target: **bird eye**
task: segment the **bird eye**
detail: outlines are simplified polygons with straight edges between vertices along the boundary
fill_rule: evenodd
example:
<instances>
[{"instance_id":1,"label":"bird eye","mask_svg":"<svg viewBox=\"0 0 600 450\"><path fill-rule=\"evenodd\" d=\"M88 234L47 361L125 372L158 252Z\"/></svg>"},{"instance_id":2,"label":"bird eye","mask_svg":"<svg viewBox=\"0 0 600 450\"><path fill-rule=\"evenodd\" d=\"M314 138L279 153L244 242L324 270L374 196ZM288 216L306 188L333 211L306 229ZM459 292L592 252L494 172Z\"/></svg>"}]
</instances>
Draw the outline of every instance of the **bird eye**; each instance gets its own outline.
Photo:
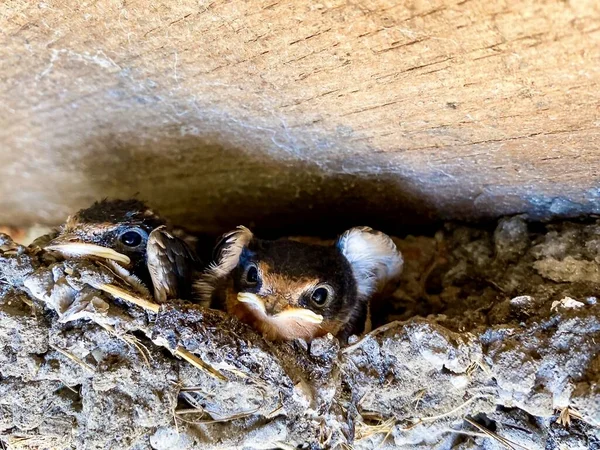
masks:
<instances>
[{"instance_id":1,"label":"bird eye","mask_svg":"<svg viewBox=\"0 0 600 450\"><path fill-rule=\"evenodd\" d=\"M248 285L254 285L258 283L258 270L256 266L255 265L251 265L247 270L245 278Z\"/></svg>"},{"instance_id":2,"label":"bird eye","mask_svg":"<svg viewBox=\"0 0 600 450\"><path fill-rule=\"evenodd\" d=\"M129 247L137 247L143 242L143 237L139 231L135 230L130 230L123 233L119 236L119 240L125 245Z\"/></svg>"},{"instance_id":3,"label":"bird eye","mask_svg":"<svg viewBox=\"0 0 600 450\"><path fill-rule=\"evenodd\" d=\"M331 290L323 286L315 288L311 295L311 302L317 306L321 306L325 305L331 296Z\"/></svg>"}]
</instances>

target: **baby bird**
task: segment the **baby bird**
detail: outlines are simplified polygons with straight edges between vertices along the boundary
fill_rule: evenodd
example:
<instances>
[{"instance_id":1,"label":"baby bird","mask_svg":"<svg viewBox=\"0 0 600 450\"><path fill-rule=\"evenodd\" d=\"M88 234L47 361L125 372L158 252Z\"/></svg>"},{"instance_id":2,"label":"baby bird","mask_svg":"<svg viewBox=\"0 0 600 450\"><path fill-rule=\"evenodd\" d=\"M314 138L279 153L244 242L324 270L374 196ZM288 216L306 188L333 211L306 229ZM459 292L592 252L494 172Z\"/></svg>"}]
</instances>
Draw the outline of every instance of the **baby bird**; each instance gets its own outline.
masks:
<instances>
[{"instance_id":1,"label":"baby bird","mask_svg":"<svg viewBox=\"0 0 600 450\"><path fill-rule=\"evenodd\" d=\"M105 199L68 217L66 223L61 226L50 240L42 245L46 250L55 251L70 257L77 256L90 257L111 260L125 268L147 286L153 286L155 300L161 304L169 298L186 298L190 296L192 275L199 269L199 263L194 252L183 239L177 237L167 230L166 221L154 212L143 202L135 199L123 200L109 200Z\"/></svg>"},{"instance_id":2,"label":"baby bird","mask_svg":"<svg viewBox=\"0 0 600 450\"><path fill-rule=\"evenodd\" d=\"M391 239L386 235L366 227L353 228L342 234L333 246L314 245L290 240L263 240L256 238L246 227L239 227L234 231L225 235L215 249L214 261L194 285L202 303L207 306L224 309L242 321L251 325L270 340L289 340L300 338L307 341L331 333L345 342L350 335L363 332L367 318L369 300L386 285L398 280L403 264L402 256Z\"/></svg>"}]
</instances>

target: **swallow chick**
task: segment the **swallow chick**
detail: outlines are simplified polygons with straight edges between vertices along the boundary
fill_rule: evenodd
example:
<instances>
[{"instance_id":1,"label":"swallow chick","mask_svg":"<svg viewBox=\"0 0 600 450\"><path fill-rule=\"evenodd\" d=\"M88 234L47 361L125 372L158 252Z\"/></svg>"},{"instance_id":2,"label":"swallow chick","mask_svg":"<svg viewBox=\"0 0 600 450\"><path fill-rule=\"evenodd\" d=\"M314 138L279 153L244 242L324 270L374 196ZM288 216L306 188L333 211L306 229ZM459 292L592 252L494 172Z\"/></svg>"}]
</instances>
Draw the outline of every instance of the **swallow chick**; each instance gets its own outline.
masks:
<instances>
[{"instance_id":1,"label":"swallow chick","mask_svg":"<svg viewBox=\"0 0 600 450\"><path fill-rule=\"evenodd\" d=\"M386 285L399 279L403 263L402 256L389 236L366 227L352 228L341 235L333 246L325 246L289 240L264 240L256 238L248 228L240 227L225 235L215 249L212 263L195 284L195 290L205 306L224 309L242 321L251 325L270 340L290 340L298 338L308 341L330 333L345 341L350 335L363 332L367 318L369 300Z\"/></svg>"},{"instance_id":2,"label":"swallow chick","mask_svg":"<svg viewBox=\"0 0 600 450\"><path fill-rule=\"evenodd\" d=\"M109 262L112 267L122 275L126 272L132 275L128 279L132 284L152 286L155 300L161 304L170 298L186 298L190 296L192 276L199 268L199 262L194 252L185 241L168 230L165 220L153 211L143 202L135 199L123 200L109 200L105 199L68 217L67 221L48 239L33 244L42 246L46 250L57 252L66 257L91 257Z\"/></svg>"}]
</instances>

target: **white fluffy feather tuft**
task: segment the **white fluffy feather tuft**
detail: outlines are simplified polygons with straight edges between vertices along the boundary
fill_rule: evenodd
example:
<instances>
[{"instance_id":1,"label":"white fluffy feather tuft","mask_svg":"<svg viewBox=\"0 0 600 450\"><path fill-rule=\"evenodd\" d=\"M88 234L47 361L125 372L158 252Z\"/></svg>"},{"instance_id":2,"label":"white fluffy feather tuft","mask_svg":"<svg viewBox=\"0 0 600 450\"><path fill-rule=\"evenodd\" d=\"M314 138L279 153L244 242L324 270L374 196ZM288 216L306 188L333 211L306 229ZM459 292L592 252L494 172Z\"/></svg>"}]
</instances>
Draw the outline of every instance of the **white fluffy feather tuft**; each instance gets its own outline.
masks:
<instances>
[{"instance_id":1,"label":"white fluffy feather tuft","mask_svg":"<svg viewBox=\"0 0 600 450\"><path fill-rule=\"evenodd\" d=\"M396 282L402 272L403 262L402 255L390 237L383 233L374 230L368 227L356 227L345 232L337 241L337 247L350 263L357 285L359 297L367 299L377 292L382 290L388 283Z\"/></svg>"},{"instance_id":2,"label":"white fluffy feather tuft","mask_svg":"<svg viewBox=\"0 0 600 450\"><path fill-rule=\"evenodd\" d=\"M243 226L238 226L235 230L227 234L223 238L223 242L220 253L215 261L213 261L195 284L195 289L199 296L202 304L210 304L215 287L218 281L227 276L237 265L243 249L249 243L253 236L252 232L247 228Z\"/></svg>"}]
</instances>

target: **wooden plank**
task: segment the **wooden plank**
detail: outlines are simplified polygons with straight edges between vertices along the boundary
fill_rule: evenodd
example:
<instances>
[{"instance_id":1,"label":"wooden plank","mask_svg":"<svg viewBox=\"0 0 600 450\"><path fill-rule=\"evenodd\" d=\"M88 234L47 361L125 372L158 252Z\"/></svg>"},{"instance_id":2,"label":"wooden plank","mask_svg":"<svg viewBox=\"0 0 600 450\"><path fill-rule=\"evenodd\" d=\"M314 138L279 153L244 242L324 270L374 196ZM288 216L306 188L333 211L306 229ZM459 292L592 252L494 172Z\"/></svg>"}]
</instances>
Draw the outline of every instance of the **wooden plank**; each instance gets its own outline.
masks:
<instances>
[{"instance_id":1,"label":"wooden plank","mask_svg":"<svg viewBox=\"0 0 600 450\"><path fill-rule=\"evenodd\" d=\"M97 1L57 0L42 2L11 1L0 4L0 180L0 224L59 223L67 213L102 196L126 196L138 193L175 221L214 233L241 223L267 228L296 223L317 228L332 216L342 225L369 219L374 224L422 222L437 218L487 218L509 213L528 212L537 217L599 212L600 58L600 5L596 0L562 1L437 0L404 2L377 0L361 2L300 0L235 2L223 1Z\"/></svg>"}]
</instances>

